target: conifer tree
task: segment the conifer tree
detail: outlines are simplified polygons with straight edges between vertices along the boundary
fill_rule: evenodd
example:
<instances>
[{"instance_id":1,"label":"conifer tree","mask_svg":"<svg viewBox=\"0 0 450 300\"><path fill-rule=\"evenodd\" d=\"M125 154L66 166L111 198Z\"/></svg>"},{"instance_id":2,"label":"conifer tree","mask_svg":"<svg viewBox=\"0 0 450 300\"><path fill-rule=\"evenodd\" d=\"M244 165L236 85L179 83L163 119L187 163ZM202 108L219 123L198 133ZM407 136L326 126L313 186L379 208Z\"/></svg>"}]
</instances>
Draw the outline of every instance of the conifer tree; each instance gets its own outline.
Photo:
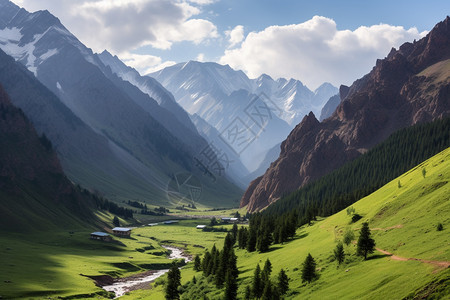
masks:
<instances>
[{"instance_id":1,"label":"conifer tree","mask_svg":"<svg viewBox=\"0 0 450 300\"><path fill-rule=\"evenodd\" d=\"M312 254L308 254L303 264L302 272L301 277L303 282L307 281L308 283L310 282L317 277L316 270L316 263L314 259L311 255Z\"/></svg>"},{"instance_id":2,"label":"conifer tree","mask_svg":"<svg viewBox=\"0 0 450 300\"><path fill-rule=\"evenodd\" d=\"M283 269L281 269L278 276L278 290L281 295L285 295L289 288L289 279L287 275Z\"/></svg>"},{"instance_id":3,"label":"conifer tree","mask_svg":"<svg viewBox=\"0 0 450 300\"><path fill-rule=\"evenodd\" d=\"M269 259L267 259L264 266L261 277L263 281L267 281L271 278L270 277L272 270L272 265Z\"/></svg>"},{"instance_id":4,"label":"conifer tree","mask_svg":"<svg viewBox=\"0 0 450 300\"><path fill-rule=\"evenodd\" d=\"M237 291L238 287L237 282L238 275L237 262L237 258L235 254L233 249L231 249L229 255L228 267L227 269L226 278L225 299L230 300L235 300L237 297Z\"/></svg>"},{"instance_id":5,"label":"conifer tree","mask_svg":"<svg viewBox=\"0 0 450 300\"><path fill-rule=\"evenodd\" d=\"M242 226L239 230L238 233L238 247L241 249L245 249L247 245L248 233L248 229Z\"/></svg>"},{"instance_id":6,"label":"conifer tree","mask_svg":"<svg viewBox=\"0 0 450 300\"><path fill-rule=\"evenodd\" d=\"M337 260L339 265L344 261L345 256L344 247L343 249L343 245L340 241L336 246L335 250L334 251L334 256L336 260Z\"/></svg>"},{"instance_id":7,"label":"conifer tree","mask_svg":"<svg viewBox=\"0 0 450 300\"><path fill-rule=\"evenodd\" d=\"M273 293L272 284L270 280L265 283L264 288L262 295L262 299L265 300L272 300L273 298Z\"/></svg>"},{"instance_id":8,"label":"conifer tree","mask_svg":"<svg viewBox=\"0 0 450 300\"><path fill-rule=\"evenodd\" d=\"M211 255L209 251L206 251L204 256L203 258L202 265L203 273L205 277L210 275L210 271L211 259L212 261Z\"/></svg>"},{"instance_id":9,"label":"conifer tree","mask_svg":"<svg viewBox=\"0 0 450 300\"><path fill-rule=\"evenodd\" d=\"M249 285L247 285L245 290L244 299L246 300L250 300L251 298L251 289Z\"/></svg>"},{"instance_id":10,"label":"conifer tree","mask_svg":"<svg viewBox=\"0 0 450 300\"><path fill-rule=\"evenodd\" d=\"M165 297L167 300L171 300L180 299L178 288L181 284L181 275L180 271L175 263L173 262L171 267L169 270L167 277L167 282L165 290Z\"/></svg>"},{"instance_id":11,"label":"conifer tree","mask_svg":"<svg viewBox=\"0 0 450 300\"><path fill-rule=\"evenodd\" d=\"M256 250L257 234L257 230L254 225L251 227L250 228L246 248L248 252L252 252Z\"/></svg>"},{"instance_id":12,"label":"conifer tree","mask_svg":"<svg viewBox=\"0 0 450 300\"><path fill-rule=\"evenodd\" d=\"M253 279L251 292L252 292L253 297L258 298L260 298L262 295L263 290L262 289L261 274L261 270L259 264L257 264L256 269L255 268Z\"/></svg>"},{"instance_id":13,"label":"conifer tree","mask_svg":"<svg viewBox=\"0 0 450 300\"><path fill-rule=\"evenodd\" d=\"M257 241L257 245L256 246L258 251L260 252L264 252L268 251L270 245L272 241L270 229L266 226L263 227L266 227L261 230L262 233L258 235Z\"/></svg>"},{"instance_id":14,"label":"conifer tree","mask_svg":"<svg viewBox=\"0 0 450 300\"><path fill-rule=\"evenodd\" d=\"M237 239L238 231L238 227L236 223L234 225L233 223L232 231L231 229L233 245L236 243Z\"/></svg>"},{"instance_id":15,"label":"conifer tree","mask_svg":"<svg viewBox=\"0 0 450 300\"><path fill-rule=\"evenodd\" d=\"M371 238L371 234L368 223L364 222L361 229L357 244L357 254L363 256L364 256L365 261L367 258L367 254L373 253L375 249L375 241Z\"/></svg>"},{"instance_id":16,"label":"conifer tree","mask_svg":"<svg viewBox=\"0 0 450 300\"><path fill-rule=\"evenodd\" d=\"M194 261L194 270L196 271L200 271L201 269L201 260L199 255L196 255Z\"/></svg>"}]
</instances>

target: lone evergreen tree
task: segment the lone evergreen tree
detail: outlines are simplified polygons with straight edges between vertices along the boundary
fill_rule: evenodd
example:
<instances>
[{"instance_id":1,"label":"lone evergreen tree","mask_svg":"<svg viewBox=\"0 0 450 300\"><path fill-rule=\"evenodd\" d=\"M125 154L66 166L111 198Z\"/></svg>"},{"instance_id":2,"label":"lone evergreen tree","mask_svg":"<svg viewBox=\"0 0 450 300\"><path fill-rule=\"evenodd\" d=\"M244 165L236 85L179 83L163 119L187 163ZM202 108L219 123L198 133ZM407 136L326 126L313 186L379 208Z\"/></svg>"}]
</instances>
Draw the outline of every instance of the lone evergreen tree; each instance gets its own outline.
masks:
<instances>
[{"instance_id":1,"label":"lone evergreen tree","mask_svg":"<svg viewBox=\"0 0 450 300\"><path fill-rule=\"evenodd\" d=\"M119 227L120 226L120 222L117 216L114 216L113 220L113 224L115 227Z\"/></svg>"},{"instance_id":2,"label":"lone evergreen tree","mask_svg":"<svg viewBox=\"0 0 450 300\"><path fill-rule=\"evenodd\" d=\"M201 261L199 255L196 255L194 261L194 270L196 271L200 271L201 269Z\"/></svg>"},{"instance_id":3,"label":"lone evergreen tree","mask_svg":"<svg viewBox=\"0 0 450 300\"><path fill-rule=\"evenodd\" d=\"M181 276L180 271L175 263L172 263L172 265L168 272L166 288L165 289L165 298L168 300L173 300L180 299L178 288L181 284Z\"/></svg>"},{"instance_id":4,"label":"lone evergreen tree","mask_svg":"<svg viewBox=\"0 0 450 300\"><path fill-rule=\"evenodd\" d=\"M334 251L334 256L336 260L337 260L339 265L344 261L345 255L343 245L340 241L336 246L335 250Z\"/></svg>"},{"instance_id":5,"label":"lone evergreen tree","mask_svg":"<svg viewBox=\"0 0 450 300\"><path fill-rule=\"evenodd\" d=\"M361 229L357 244L357 254L363 256L364 256L365 261L367 258L367 254L372 253L374 252L375 248L375 241L371 238L371 234L368 223L364 222Z\"/></svg>"},{"instance_id":6,"label":"lone evergreen tree","mask_svg":"<svg viewBox=\"0 0 450 300\"><path fill-rule=\"evenodd\" d=\"M289 278L285 272L284 269L281 269L278 276L278 289L280 294L282 295L286 294L289 288Z\"/></svg>"},{"instance_id":7,"label":"lone evergreen tree","mask_svg":"<svg viewBox=\"0 0 450 300\"><path fill-rule=\"evenodd\" d=\"M310 282L317 277L316 270L316 263L314 259L311 255L312 254L308 254L303 264L302 272L301 277L303 282L307 281L308 283Z\"/></svg>"}]
</instances>

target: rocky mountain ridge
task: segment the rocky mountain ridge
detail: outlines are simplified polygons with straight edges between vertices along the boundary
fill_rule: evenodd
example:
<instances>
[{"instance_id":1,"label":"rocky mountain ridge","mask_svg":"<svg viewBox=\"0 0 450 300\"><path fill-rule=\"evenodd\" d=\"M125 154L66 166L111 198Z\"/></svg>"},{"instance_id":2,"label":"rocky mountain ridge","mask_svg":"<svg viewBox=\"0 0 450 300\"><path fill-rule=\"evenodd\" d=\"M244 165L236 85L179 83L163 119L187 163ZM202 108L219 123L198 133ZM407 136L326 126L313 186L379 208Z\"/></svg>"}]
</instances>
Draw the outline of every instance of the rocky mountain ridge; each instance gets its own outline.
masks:
<instances>
[{"instance_id":1,"label":"rocky mountain ridge","mask_svg":"<svg viewBox=\"0 0 450 300\"><path fill-rule=\"evenodd\" d=\"M401 128L447 116L450 114L450 32L450 18L448 17L443 21L438 23L428 35L421 40L403 44L398 50L392 49L386 58L378 61L370 73L353 83L351 87L341 87L340 94L341 102L332 116L320 123L312 112L306 117L295 128L282 144L279 158L273 163L263 176L257 178L250 185L241 200L241 207L248 205L249 211L256 211L263 208L305 184L326 174L358 156L385 139L392 133Z\"/></svg>"}]
</instances>

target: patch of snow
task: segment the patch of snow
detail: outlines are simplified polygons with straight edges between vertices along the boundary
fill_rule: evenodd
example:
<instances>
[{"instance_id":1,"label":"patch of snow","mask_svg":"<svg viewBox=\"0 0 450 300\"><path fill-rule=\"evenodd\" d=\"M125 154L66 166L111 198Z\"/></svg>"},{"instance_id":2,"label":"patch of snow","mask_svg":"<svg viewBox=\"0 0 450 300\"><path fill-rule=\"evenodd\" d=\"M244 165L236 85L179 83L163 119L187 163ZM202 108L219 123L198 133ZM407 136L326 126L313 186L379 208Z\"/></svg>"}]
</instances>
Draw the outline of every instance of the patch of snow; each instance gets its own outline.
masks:
<instances>
[{"instance_id":1,"label":"patch of snow","mask_svg":"<svg viewBox=\"0 0 450 300\"><path fill-rule=\"evenodd\" d=\"M8 42L19 42L23 35L21 33L19 28L13 27L15 28L6 28L2 30L0 30L0 43Z\"/></svg>"},{"instance_id":2,"label":"patch of snow","mask_svg":"<svg viewBox=\"0 0 450 300\"><path fill-rule=\"evenodd\" d=\"M33 40L29 43L19 47L19 40L23 37L21 33L19 28L8 28L0 31L0 47L6 53L11 56L18 61L21 60L26 60L26 67L36 76L37 73L36 56L34 55L35 45L48 31L48 28L43 34L37 34L33 36Z\"/></svg>"},{"instance_id":3,"label":"patch of snow","mask_svg":"<svg viewBox=\"0 0 450 300\"><path fill-rule=\"evenodd\" d=\"M58 51L55 47L55 49L49 49L47 52L40 56L41 62L45 61L46 60L52 56L58 53Z\"/></svg>"},{"instance_id":4,"label":"patch of snow","mask_svg":"<svg viewBox=\"0 0 450 300\"><path fill-rule=\"evenodd\" d=\"M58 90L62 91L62 88L59 82L56 82L56 86Z\"/></svg>"}]
</instances>

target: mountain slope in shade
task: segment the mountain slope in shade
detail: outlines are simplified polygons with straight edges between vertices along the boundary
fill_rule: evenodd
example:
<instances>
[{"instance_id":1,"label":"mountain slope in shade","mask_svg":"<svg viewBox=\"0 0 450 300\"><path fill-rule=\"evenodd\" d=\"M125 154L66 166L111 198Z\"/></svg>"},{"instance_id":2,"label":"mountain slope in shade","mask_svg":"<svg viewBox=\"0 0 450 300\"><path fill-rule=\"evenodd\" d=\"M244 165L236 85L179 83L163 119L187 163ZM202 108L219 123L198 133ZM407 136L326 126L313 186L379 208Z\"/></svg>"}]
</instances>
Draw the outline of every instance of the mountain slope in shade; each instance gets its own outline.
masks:
<instances>
[{"instance_id":1,"label":"mountain slope in shade","mask_svg":"<svg viewBox=\"0 0 450 300\"><path fill-rule=\"evenodd\" d=\"M45 133L52 142L61 160L64 169L71 178L85 187L95 187L100 190L106 190L115 195L122 195L127 191L135 191L135 193L143 195L150 194L165 188L163 183L159 187L151 170L109 141L103 136L95 132L78 118L50 91L45 87L22 65L0 50L0 82L11 97L13 104L23 110L34 125L39 134Z\"/></svg>"},{"instance_id":2,"label":"mountain slope in shade","mask_svg":"<svg viewBox=\"0 0 450 300\"><path fill-rule=\"evenodd\" d=\"M91 210L93 206L89 199L74 188L63 172L62 168L49 140L44 136L39 137L32 125L21 110L12 105L4 89L0 85L0 137L1 141L0 148L0 230L6 230L14 232L25 230L53 227L66 228L70 226L80 226L82 221L95 220Z\"/></svg>"},{"instance_id":3,"label":"mountain slope in shade","mask_svg":"<svg viewBox=\"0 0 450 300\"><path fill-rule=\"evenodd\" d=\"M249 171L257 169L267 152L273 147L284 139L292 129L292 124L296 124L306 114L311 110L318 113L329 98L338 91L331 84L324 84L315 91L311 91L299 81L293 79L289 80L283 79L273 80L269 75L263 75L255 79L250 79L241 71L235 71L227 65L225 66L214 63L204 63L191 61L169 67L148 75L155 78L174 95L178 103L188 112L192 115L197 115L221 132L236 118L240 118L246 123L253 123L246 115L246 109L252 105L252 101L258 96L265 101L272 111L271 120L258 137L259 143L255 143L245 152L240 155L240 159Z\"/></svg>"},{"instance_id":4,"label":"mountain slope in shade","mask_svg":"<svg viewBox=\"0 0 450 300\"><path fill-rule=\"evenodd\" d=\"M12 5L9 1L1 0L0 7L12 7L11 14L1 20L7 25L0 27L0 48L24 65L78 117L81 121L98 134L107 142L115 157L112 165L127 166L134 174L115 179L105 178L100 165L96 170L88 165L80 165L77 160L83 160L83 157L73 157L71 161L63 163L70 176L87 187L99 189L111 198L120 200L131 196L137 200L163 203L167 201L166 188L173 175L179 172L192 172L200 176L202 172L195 165L194 157L208 144L195 130L184 129L184 125L177 121L173 114L157 104L155 100L111 73L107 74L106 67L96 55L86 47L61 24L59 20L47 11L31 13ZM221 176L219 184L211 184L207 180L204 189L205 201L211 201L220 206L238 197L240 190ZM158 117L167 116L168 129L140 105L145 101L159 111ZM178 133L177 128L185 130ZM228 189L232 194L225 193ZM110 185L116 188L109 189Z\"/></svg>"},{"instance_id":5,"label":"mountain slope in shade","mask_svg":"<svg viewBox=\"0 0 450 300\"><path fill-rule=\"evenodd\" d=\"M393 49L385 59L377 61L376 65L370 73L354 83L349 89L341 90L341 103L331 117L320 123L312 113L305 117L282 144L280 156L263 175L252 182L241 200L241 206L247 205L250 211L259 210L305 184L337 168L383 140L393 132L403 127L444 117L450 114L450 18L448 17L442 22L437 24L427 36L417 42L404 44L397 50Z\"/></svg>"},{"instance_id":6,"label":"mountain slope in shade","mask_svg":"<svg viewBox=\"0 0 450 300\"><path fill-rule=\"evenodd\" d=\"M256 170L251 173L247 176L247 180L249 183L256 178L257 178L263 175L270 166L272 162L274 162L279 157L280 153L281 142L270 149L266 154L264 158Z\"/></svg>"},{"instance_id":7,"label":"mountain slope in shade","mask_svg":"<svg viewBox=\"0 0 450 300\"><path fill-rule=\"evenodd\" d=\"M322 109L321 112L319 120L320 121L322 122L325 119L331 116L333 112L334 112L341 101L340 96L339 94L332 96L327 102Z\"/></svg>"}]
</instances>

